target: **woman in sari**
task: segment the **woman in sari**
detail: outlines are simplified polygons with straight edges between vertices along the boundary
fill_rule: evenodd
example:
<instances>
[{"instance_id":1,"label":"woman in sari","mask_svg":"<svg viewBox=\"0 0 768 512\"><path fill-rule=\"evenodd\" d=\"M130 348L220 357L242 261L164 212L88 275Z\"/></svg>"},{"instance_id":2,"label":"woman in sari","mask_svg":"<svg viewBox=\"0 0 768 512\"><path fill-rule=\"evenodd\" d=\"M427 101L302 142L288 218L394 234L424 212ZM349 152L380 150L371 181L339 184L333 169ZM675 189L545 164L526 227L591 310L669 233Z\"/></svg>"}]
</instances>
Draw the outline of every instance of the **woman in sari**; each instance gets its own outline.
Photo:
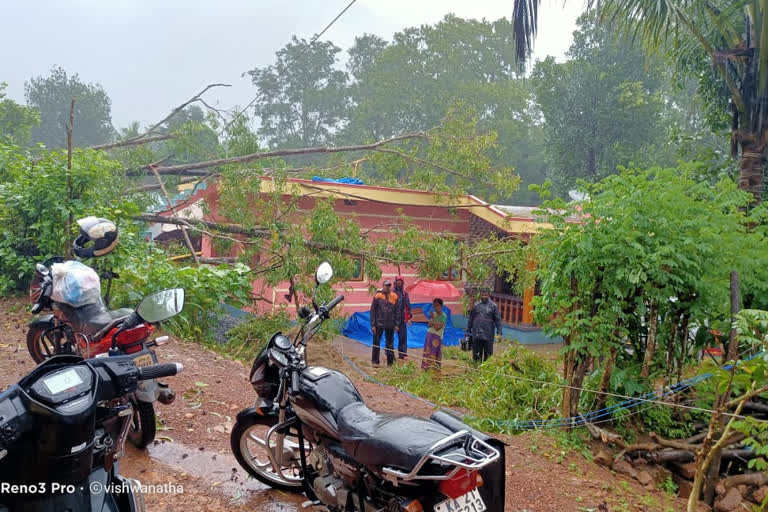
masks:
<instances>
[{"instance_id":1,"label":"woman in sari","mask_svg":"<svg viewBox=\"0 0 768 512\"><path fill-rule=\"evenodd\" d=\"M422 368L425 370L434 369L439 371L442 357L442 340L447 320L447 316L443 310L443 300L436 297L433 301L433 309L428 322L428 329L425 341L423 353Z\"/></svg>"}]
</instances>

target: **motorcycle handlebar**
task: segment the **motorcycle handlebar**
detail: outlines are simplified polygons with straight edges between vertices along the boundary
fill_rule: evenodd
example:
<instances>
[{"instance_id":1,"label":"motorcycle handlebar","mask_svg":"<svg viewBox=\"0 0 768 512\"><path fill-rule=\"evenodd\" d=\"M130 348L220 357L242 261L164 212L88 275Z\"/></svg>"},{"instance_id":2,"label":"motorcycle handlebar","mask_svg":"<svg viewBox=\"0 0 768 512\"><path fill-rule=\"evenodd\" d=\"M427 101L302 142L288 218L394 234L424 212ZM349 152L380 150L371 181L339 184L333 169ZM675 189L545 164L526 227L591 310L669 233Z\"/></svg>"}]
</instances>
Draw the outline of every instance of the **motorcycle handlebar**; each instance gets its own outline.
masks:
<instances>
[{"instance_id":1,"label":"motorcycle handlebar","mask_svg":"<svg viewBox=\"0 0 768 512\"><path fill-rule=\"evenodd\" d=\"M291 375L291 389L293 394L298 394L300 390L300 372L294 368Z\"/></svg>"},{"instance_id":2,"label":"motorcycle handlebar","mask_svg":"<svg viewBox=\"0 0 768 512\"><path fill-rule=\"evenodd\" d=\"M321 308L324 312L326 315L336 306L342 301L344 300L344 296L342 295L338 295L333 299L326 304L321 307Z\"/></svg>"},{"instance_id":3,"label":"motorcycle handlebar","mask_svg":"<svg viewBox=\"0 0 768 512\"><path fill-rule=\"evenodd\" d=\"M167 363L138 368L139 372L138 380L147 380L161 378L175 375L183 370L183 365L180 363Z\"/></svg>"}]
</instances>

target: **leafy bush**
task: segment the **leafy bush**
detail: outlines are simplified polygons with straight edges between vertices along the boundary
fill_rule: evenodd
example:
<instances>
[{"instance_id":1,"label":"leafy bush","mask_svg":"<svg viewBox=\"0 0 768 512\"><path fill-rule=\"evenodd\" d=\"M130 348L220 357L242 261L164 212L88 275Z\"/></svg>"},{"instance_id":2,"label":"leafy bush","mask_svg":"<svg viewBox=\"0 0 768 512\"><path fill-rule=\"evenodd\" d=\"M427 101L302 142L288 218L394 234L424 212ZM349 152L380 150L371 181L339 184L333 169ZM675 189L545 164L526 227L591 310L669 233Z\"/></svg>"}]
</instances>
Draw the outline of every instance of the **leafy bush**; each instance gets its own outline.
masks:
<instances>
[{"instance_id":1,"label":"leafy bush","mask_svg":"<svg viewBox=\"0 0 768 512\"><path fill-rule=\"evenodd\" d=\"M71 215L74 220L89 215L103 216L118 221L139 212L138 205L125 195L122 169L119 163L108 159L101 152L86 150L75 150L72 160L72 170L68 173L66 167L66 152L44 152L39 159L34 159L29 152L18 147L0 142L0 293L22 288L27 285L34 271L34 264L53 256L66 255L77 228L75 223L70 233L66 229ZM69 173L71 188L71 200L67 199L67 177Z\"/></svg>"},{"instance_id":2,"label":"leafy bush","mask_svg":"<svg viewBox=\"0 0 768 512\"><path fill-rule=\"evenodd\" d=\"M181 314L167 321L170 331L179 336L199 340L210 339L213 330L218 323L218 317L223 313L221 305L225 303L244 304L250 299L251 283L249 269L245 265L221 266L216 267L207 265L179 267L168 261L167 256L158 250L148 254L134 253L124 260L118 270L120 278L114 282L114 306L134 307L143 297L152 292L168 288L180 287L185 289L185 306Z\"/></svg>"},{"instance_id":3,"label":"leafy bush","mask_svg":"<svg viewBox=\"0 0 768 512\"><path fill-rule=\"evenodd\" d=\"M258 355L274 333L281 331L285 332L290 323L290 318L286 310L278 310L277 312L253 317L227 331L228 343L221 349L227 354L241 358L251 359Z\"/></svg>"},{"instance_id":4,"label":"leafy bush","mask_svg":"<svg viewBox=\"0 0 768 512\"><path fill-rule=\"evenodd\" d=\"M470 410L478 419L470 421L477 428L490 431L512 431L511 427L496 422L547 419L557 416L561 393L558 386L547 386L513 377L561 384L559 373L552 363L519 346L513 346L470 371L466 371L457 378L453 375L442 378L432 372L424 372L412 362L387 369L383 378L390 384L442 405ZM456 355L455 350L446 348L447 355ZM446 373L449 367L444 365Z\"/></svg>"}]
</instances>

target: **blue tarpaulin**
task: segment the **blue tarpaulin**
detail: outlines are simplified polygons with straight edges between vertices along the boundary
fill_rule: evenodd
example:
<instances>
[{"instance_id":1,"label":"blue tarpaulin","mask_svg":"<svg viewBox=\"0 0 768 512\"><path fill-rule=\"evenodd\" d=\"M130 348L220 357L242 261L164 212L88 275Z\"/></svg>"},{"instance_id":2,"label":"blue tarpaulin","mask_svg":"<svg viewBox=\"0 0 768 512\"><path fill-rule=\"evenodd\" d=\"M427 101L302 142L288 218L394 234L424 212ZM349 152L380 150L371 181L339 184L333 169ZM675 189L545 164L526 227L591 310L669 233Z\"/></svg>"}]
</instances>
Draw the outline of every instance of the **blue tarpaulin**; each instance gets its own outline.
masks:
<instances>
[{"instance_id":1,"label":"blue tarpaulin","mask_svg":"<svg viewBox=\"0 0 768 512\"><path fill-rule=\"evenodd\" d=\"M364 185L364 183L361 179L347 177L336 179L320 177L321 176L314 176L311 181L320 182L324 182L345 184L360 185Z\"/></svg>"},{"instance_id":2,"label":"blue tarpaulin","mask_svg":"<svg viewBox=\"0 0 768 512\"><path fill-rule=\"evenodd\" d=\"M372 346L373 336L370 326L370 312L359 312L354 314L345 322L342 332L343 335L364 343ZM419 349L423 348L427 332L427 324L413 322L408 329L408 348L412 348ZM459 345L460 341L464 335L464 330L453 327L449 308L443 307L448 319L444 334L443 341L443 345ZM413 303L412 308L421 308L428 318L433 310L432 303ZM395 335L395 348L397 345L397 332Z\"/></svg>"}]
</instances>

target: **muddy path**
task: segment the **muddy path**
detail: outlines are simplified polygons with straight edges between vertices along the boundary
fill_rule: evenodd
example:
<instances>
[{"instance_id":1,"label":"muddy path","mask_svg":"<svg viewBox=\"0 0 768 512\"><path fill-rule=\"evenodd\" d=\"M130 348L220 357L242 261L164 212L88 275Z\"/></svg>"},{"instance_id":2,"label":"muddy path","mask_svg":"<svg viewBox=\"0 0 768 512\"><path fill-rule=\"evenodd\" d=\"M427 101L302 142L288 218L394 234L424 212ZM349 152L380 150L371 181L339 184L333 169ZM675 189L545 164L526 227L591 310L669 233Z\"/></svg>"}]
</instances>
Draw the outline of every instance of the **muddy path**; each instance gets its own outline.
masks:
<instances>
[{"instance_id":1,"label":"muddy path","mask_svg":"<svg viewBox=\"0 0 768 512\"><path fill-rule=\"evenodd\" d=\"M181 362L185 371L167 381L177 393L176 401L170 405L155 404L160 426L155 444L142 452L128 446L126 456L120 461L122 474L136 478L156 491L165 484L165 491L146 493L145 500L148 511L243 511L268 512L300 509L301 497L269 489L246 474L231 455L229 434L238 411L253 404L255 395L248 381L248 368L240 362L224 358L196 344L179 340L173 340L157 350L160 362ZM565 451L550 437L538 434L526 434L517 436L505 436L507 467L506 510L511 512L568 511L580 512L601 511L651 511L670 512L684 509L683 502L670 497L652 486L646 487L594 464L580 455ZM26 323L30 318L24 309L24 300L0 298L0 390L13 383L34 367L26 348ZM429 406L392 390L364 380L347 366L336 349L330 344L312 346L308 352L312 364L338 368L351 377L370 407L383 411L427 415L432 412ZM364 366L365 353L352 356Z\"/></svg>"}]
</instances>

